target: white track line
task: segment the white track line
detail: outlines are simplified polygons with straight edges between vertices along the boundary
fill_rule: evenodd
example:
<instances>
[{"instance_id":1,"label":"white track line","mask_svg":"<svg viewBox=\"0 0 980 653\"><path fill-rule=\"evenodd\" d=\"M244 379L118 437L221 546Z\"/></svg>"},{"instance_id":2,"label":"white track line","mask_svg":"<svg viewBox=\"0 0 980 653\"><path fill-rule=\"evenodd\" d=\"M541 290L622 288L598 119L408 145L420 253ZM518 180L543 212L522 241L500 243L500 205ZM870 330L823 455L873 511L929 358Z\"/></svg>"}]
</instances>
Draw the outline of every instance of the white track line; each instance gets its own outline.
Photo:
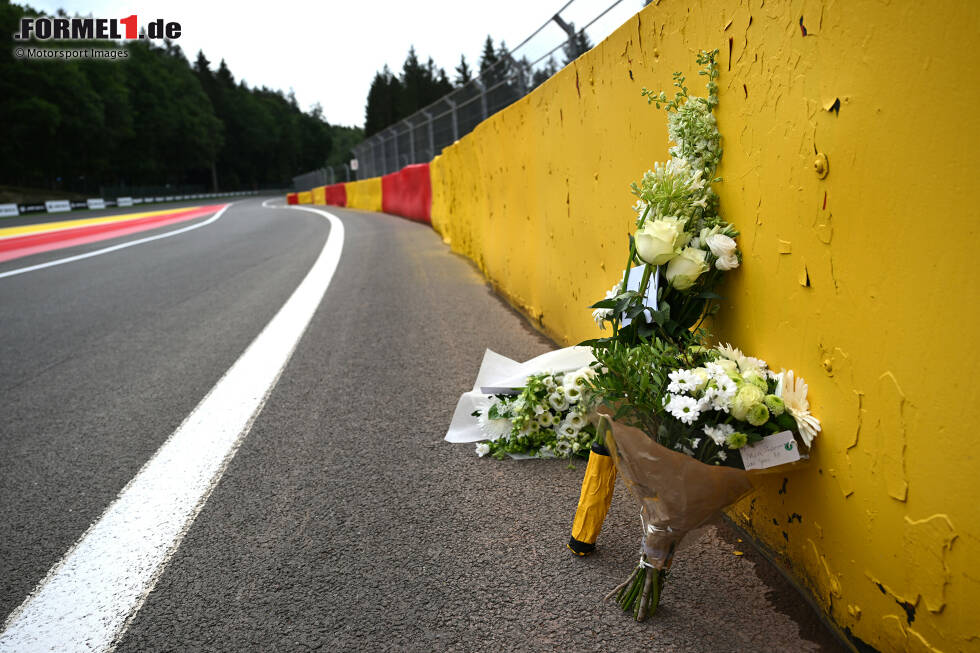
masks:
<instances>
[{"instance_id":1,"label":"white track line","mask_svg":"<svg viewBox=\"0 0 980 653\"><path fill-rule=\"evenodd\" d=\"M101 249L43 263L0 273L0 278L13 276L37 270L60 265L108 253L133 246L180 234L211 224L219 219L227 209L234 204L228 204L207 220L176 230L115 245Z\"/></svg>"},{"instance_id":2,"label":"white track line","mask_svg":"<svg viewBox=\"0 0 980 653\"><path fill-rule=\"evenodd\" d=\"M17 610L9 616L0 637L0 651L22 653L38 651L108 651L115 645L157 580L258 415L319 304L338 266L344 242L344 226L337 217L325 211L302 207L329 220L329 236L317 260L285 304L216 385L125 488L97 522L90 527Z\"/></svg>"}]
</instances>

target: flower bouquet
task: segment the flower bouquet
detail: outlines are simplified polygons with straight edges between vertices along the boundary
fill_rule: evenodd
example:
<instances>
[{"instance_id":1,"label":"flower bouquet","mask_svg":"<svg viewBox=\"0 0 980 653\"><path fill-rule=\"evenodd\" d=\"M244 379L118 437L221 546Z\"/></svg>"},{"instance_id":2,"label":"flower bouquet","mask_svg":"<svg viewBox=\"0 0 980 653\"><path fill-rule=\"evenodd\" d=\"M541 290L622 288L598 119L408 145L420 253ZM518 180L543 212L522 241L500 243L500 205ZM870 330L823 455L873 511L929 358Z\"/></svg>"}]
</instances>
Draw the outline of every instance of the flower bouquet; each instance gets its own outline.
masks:
<instances>
[{"instance_id":1,"label":"flower bouquet","mask_svg":"<svg viewBox=\"0 0 980 653\"><path fill-rule=\"evenodd\" d=\"M726 345L711 349L696 344L683 349L656 340L631 348L615 345L597 353L597 365L605 370L592 379L592 391L606 399L598 429L617 468L640 507L643 534L639 564L627 580L608 595L640 621L656 611L675 548L686 533L699 526L752 489L749 470L781 470L801 459L800 446L808 447L820 429L819 421L809 413L806 383L791 372L772 373L765 362Z\"/></svg>"},{"instance_id":2,"label":"flower bouquet","mask_svg":"<svg viewBox=\"0 0 980 653\"><path fill-rule=\"evenodd\" d=\"M545 354L521 364L487 350L473 390L461 396L445 440L452 442L476 442L476 454L482 457L488 454L496 458L540 458L580 456L586 455L596 430L588 417L594 400L590 383L594 371L590 364L595 360L590 349L585 347L570 347Z\"/></svg>"},{"instance_id":3,"label":"flower bouquet","mask_svg":"<svg viewBox=\"0 0 980 653\"><path fill-rule=\"evenodd\" d=\"M489 441L476 444L476 453L481 457L487 454L502 460L506 455L519 455L535 457L568 457L572 455L585 455L596 433L587 418L591 396L589 381L594 372L588 366L570 372L542 373L529 376L524 387L511 393L495 395L488 407L473 412Z\"/></svg>"},{"instance_id":4,"label":"flower bouquet","mask_svg":"<svg viewBox=\"0 0 980 653\"><path fill-rule=\"evenodd\" d=\"M604 298L592 306L599 328L611 325L613 335L588 341L596 358L590 390L601 402L598 434L640 507L643 532L639 564L627 579L608 595L639 621L656 612L677 544L685 535L752 489L748 470L780 468L800 460L799 446L809 447L821 425L809 412L806 384L791 371L773 373L765 362L728 345L711 348L701 322L717 311L715 288L725 273L738 267L742 258L735 241L738 231L719 216L718 198L711 188L722 150L713 110L717 104L717 51L699 53L700 74L707 77L708 98L690 97L682 74L674 73L675 97L643 90L649 101L667 109L672 159L647 172L632 191L637 197L637 232L630 237L628 263L622 278ZM581 552L577 526L599 500L584 501L587 487L599 487L587 472L569 547ZM602 522L593 519L585 544L592 546ZM602 485L611 494L611 482Z\"/></svg>"}]
</instances>

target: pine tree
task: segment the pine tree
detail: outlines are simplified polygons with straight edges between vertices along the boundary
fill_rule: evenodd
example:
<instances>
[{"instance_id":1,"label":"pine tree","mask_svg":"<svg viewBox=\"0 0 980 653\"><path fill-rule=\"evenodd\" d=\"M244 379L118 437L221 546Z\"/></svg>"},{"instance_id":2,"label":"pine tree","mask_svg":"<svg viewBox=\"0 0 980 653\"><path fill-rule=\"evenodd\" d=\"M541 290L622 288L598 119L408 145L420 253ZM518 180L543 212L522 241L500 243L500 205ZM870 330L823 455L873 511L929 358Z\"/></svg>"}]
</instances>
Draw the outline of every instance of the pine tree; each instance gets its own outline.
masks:
<instances>
[{"instance_id":1,"label":"pine tree","mask_svg":"<svg viewBox=\"0 0 980 653\"><path fill-rule=\"evenodd\" d=\"M570 63L593 47L593 45L584 30L577 32L572 36L568 40L563 47L563 51L565 56L565 64ZM574 23L569 23L570 27L574 30Z\"/></svg>"},{"instance_id":2,"label":"pine tree","mask_svg":"<svg viewBox=\"0 0 980 653\"><path fill-rule=\"evenodd\" d=\"M457 74L454 83L457 88L464 86L472 80L472 73L466 61L465 55L461 55L459 64L454 69Z\"/></svg>"},{"instance_id":3,"label":"pine tree","mask_svg":"<svg viewBox=\"0 0 980 653\"><path fill-rule=\"evenodd\" d=\"M499 74L498 56L493 44L492 38L488 35L486 39L480 61L480 76L481 82L484 88L489 88L495 85L501 78Z\"/></svg>"}]
</instances>

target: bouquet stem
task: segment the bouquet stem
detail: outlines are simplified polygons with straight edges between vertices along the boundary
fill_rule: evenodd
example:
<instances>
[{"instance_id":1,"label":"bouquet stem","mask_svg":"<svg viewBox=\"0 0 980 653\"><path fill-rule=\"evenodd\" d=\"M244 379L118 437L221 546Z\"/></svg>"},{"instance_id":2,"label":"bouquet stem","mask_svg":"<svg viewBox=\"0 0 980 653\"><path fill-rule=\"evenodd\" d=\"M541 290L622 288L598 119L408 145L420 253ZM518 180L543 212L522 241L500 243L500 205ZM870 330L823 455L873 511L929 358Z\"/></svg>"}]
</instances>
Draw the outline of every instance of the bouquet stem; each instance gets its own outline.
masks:
<instances>
[{"instance_id":1,"label":"bouquet stem","mask_svg":"<svg viewBox=\"0 0 980 653\"><path fill-rule=\"evenodd\" d=\"M615 597L616 601L624 612L631 613L636 621L642 621L655 613L658 607L667 573L665 569L655 569L647 563L645 555L641 555L640 562L629 577L621 584L606 595L605 600Z\"/></svg>"}]
</instances>

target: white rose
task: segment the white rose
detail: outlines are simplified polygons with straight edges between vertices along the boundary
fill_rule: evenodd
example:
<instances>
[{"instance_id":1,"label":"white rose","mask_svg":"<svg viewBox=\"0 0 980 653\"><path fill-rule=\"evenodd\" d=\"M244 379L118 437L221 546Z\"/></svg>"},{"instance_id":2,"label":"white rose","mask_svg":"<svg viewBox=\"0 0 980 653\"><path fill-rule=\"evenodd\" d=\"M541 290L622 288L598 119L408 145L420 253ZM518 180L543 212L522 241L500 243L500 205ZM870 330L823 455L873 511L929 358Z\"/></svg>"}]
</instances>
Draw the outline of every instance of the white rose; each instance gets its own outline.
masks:
<instances>
[{"instance_id":1,"label":"white rose","mask_svg":"<svg viewBox=\"0 0 980 653\"><path fill-rule=\"evenodd\" d=\"M730 237L720 233L711 235L704 239L705 243L717 259L715 266L720 270L727 271L735 268L739 265L736 253L736 242Z\"/></svg>"},{"instance_id":2,"label":"white rose","mask_svg":"<svg viewBox=\"0 0 980 653\"><path fill-rule=\"evenodd\" d=\"M706 263L707 251L689 247L683 250L678 256L669 261L665 275L669 283L678 290L686 290L692 286L700 275L708 271L709 267Z\"/></svg>"},{"instance_id":3,"label":"white rose","mask_svg":"<svg viewBox=\"0 0 980 653\"><path fill-rule=\"evenodd\" d=\"M673 217L665 217L645 224L636 234L635 239L638 256L647 263L653 265L662 265L677 256L681 249L690 239L690 235L684 231L685 219Z\"/></svg>"}]
</instances>

